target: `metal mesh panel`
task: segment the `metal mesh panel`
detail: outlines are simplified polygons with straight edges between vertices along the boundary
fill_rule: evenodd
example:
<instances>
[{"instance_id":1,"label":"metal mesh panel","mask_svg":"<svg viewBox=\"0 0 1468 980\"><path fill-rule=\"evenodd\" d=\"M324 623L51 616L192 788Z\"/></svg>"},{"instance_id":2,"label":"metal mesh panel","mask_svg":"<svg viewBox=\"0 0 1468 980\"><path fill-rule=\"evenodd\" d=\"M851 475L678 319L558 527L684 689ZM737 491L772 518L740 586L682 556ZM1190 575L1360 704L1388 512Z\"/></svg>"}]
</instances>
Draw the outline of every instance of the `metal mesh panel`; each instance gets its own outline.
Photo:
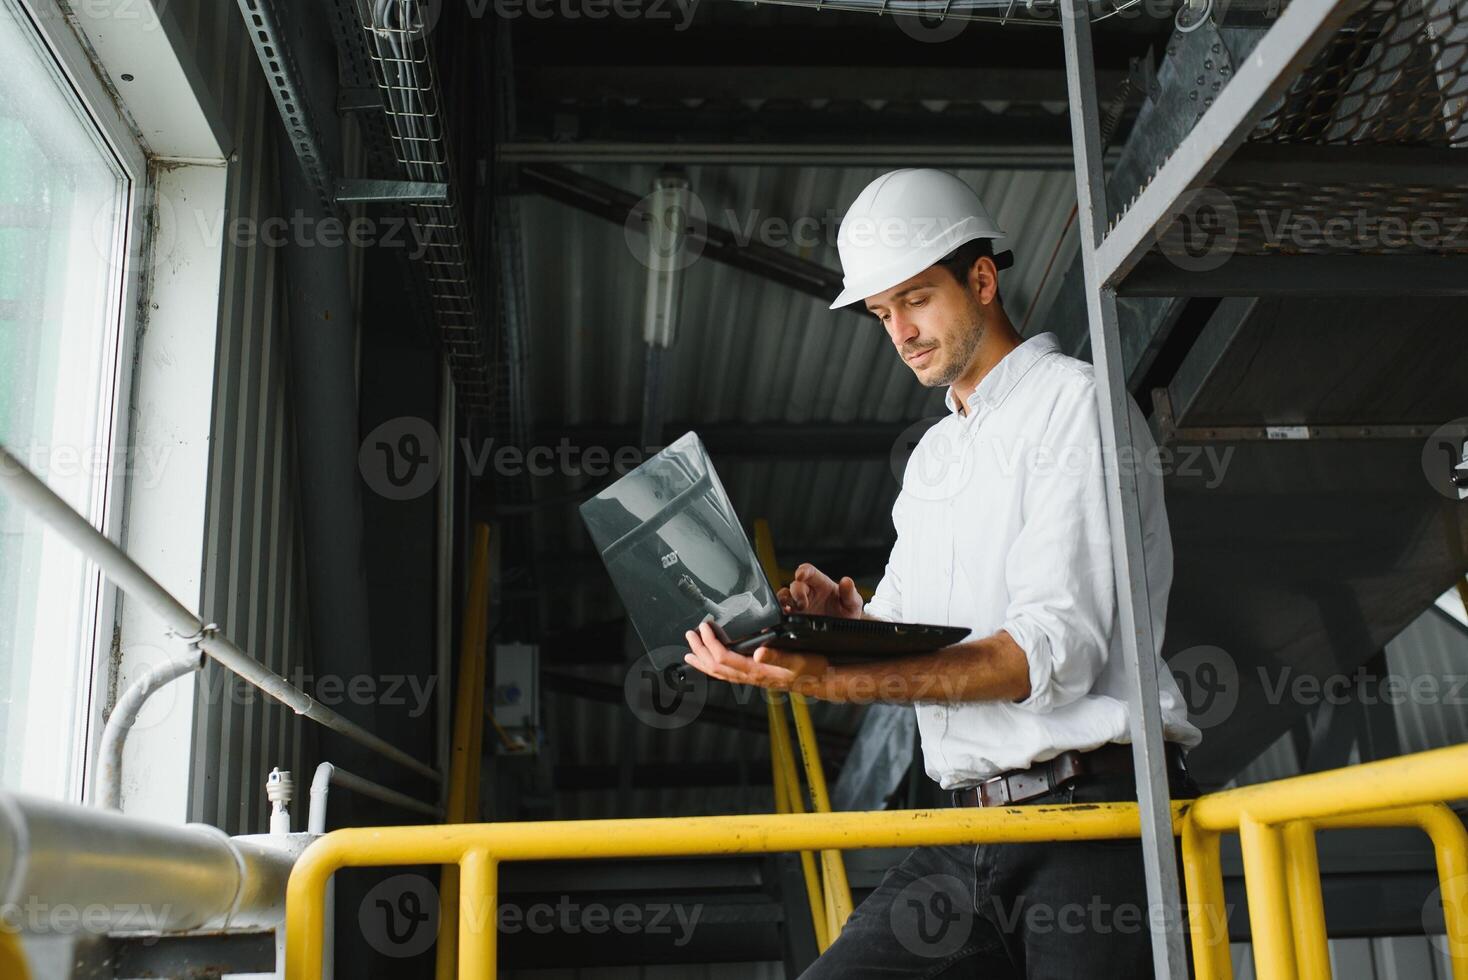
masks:
<instances>
[{"instance_id":1,"label":"metal mesh panel","mask_svg":"<svg viewBox=\"0 0 1468 980\"><path fill-rule=\"evenodd\" d=\"M1199 221L1209 226L1209 248L1220 254L1243 255L1296 254L1468 254L1468 187L1367 184L1318 185L1289 182L1216 185L1202 204L1213 207L1214 215L1199 214ZM1188 256L1194 253L1199 229L1189 222L1176 222L1158 240L1158 250L1169 256Z\"/></svg>"},{"instance_id":2,"label":"metal mesh panel","mask_svg":"<svg viewBox=\"0 0 1468 980\"><path fill-rule=\"evenodd\" d=\"M1390 3L1371 3L1349 20L1260 123L1250 138L1255 141L1347 145L1384 143L1460 147L1468 143L1468 5L1468 0L1400 0Z\"/></svg>"},{"instance_id":3,"label":"metal mesh panel","mask_svg":"<svg viewBox=\"0 0 1468 980\"><path fill-rule=\"evenodd\" d=\"M383 97L385 118L396 158L412 180L447 183L449 199L439 204L419 204L412 207L425 249L422 260L434 315L461 403L473 413L486 413L492 408L494 383L488 367L494 356L472 276L473 260L454 174L453 154L440 105L440 88L423 18L431 11L417 0L361 0L371 62Z\"/></svg>"}]
</instances>

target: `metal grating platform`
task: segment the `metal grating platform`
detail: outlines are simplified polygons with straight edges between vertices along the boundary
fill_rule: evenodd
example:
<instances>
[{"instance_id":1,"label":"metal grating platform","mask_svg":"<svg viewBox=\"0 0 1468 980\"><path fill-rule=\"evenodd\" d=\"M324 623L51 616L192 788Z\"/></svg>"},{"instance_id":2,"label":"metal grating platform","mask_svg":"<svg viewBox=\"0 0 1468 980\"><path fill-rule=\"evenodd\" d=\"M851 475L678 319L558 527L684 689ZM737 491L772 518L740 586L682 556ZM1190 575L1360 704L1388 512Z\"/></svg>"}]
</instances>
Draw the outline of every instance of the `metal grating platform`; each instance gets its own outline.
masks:
<instances>
[{"instance_id":1,"label":"metal grating platform","mask_svg":"<svg viewBox=\"0 0 1468 980\"><path fill-rule=\"evenodd\" d=\"M1403 0L1391 3L1371 3L1350 18L1298 77L1278 104L1269 110L1250 136L1251 141L1347 145L1380 144L1462 147L1468 139L1468 3L1445 0Z\"/></svg>"}]
</instances>

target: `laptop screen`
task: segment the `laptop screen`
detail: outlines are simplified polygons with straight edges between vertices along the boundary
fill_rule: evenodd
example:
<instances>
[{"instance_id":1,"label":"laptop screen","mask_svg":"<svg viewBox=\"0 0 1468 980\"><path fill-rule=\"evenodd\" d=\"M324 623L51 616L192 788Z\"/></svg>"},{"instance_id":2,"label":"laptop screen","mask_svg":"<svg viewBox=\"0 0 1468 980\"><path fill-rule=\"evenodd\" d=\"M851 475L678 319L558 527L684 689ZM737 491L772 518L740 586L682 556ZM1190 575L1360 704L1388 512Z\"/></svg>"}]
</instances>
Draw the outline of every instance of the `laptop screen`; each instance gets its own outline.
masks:
<instances>
[{"instance_id":1,"label":"laptop screen","mask_svg":"<svg viewBox=\"0 0 1468 980\"><path fill-rule=\"evenodd\" d=\"M679 659L678 653L687 649L684 632L709 619L730 639L742 639L780 621L778 603L701 441L691 431L580 506L581 515L643 644L659 667Z\"/></svg>"}]
</instances>

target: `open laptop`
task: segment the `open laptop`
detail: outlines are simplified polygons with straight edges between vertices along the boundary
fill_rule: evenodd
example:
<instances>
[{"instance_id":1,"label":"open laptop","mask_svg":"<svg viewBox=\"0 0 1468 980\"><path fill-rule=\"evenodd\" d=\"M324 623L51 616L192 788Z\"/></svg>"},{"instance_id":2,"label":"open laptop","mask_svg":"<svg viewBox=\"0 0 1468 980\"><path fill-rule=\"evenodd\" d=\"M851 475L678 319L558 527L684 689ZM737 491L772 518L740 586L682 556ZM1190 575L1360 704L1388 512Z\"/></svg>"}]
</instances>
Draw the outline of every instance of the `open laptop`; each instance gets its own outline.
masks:
<instances>
[{"instance_id":1,"label":"open laptop","mask_svg":"<svg viewBox=\"0 0 1468 980\"><path fill-rule=\"evenodd\" d=\"M750 653L765 643L782 649L822 653L835 662L877 659L930 651L961 641L970 633L965 628L871 621L783 612L699 437L691 431L580 506L581 514L643 644L660 668L679 662L688 645L684 633L710 620L723 641L734 651Z\"/></svg>"}]
</instances>

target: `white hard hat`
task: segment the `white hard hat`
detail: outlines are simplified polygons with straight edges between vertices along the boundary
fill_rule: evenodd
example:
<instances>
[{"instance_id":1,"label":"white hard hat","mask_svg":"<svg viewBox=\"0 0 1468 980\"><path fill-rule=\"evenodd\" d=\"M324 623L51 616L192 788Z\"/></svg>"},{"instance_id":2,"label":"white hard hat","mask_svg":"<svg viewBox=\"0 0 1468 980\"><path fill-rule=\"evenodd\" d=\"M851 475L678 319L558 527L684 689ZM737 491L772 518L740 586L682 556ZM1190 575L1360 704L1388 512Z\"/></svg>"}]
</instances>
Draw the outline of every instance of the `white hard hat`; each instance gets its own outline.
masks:
<instances>
[{"instance_id":1,"label":"white hard hat","mask_svg":"<svg viewBox=\"0 0 1468 980\"><path fill-rule=\"evenodd\" d=\"M862 190L842 220L837 241L844 279L842 292L831 305L831 310L844 307L885 291L926 269L963 244L974 239L997 239L1004 238L975 192L960 178L945 171L928 168L898 169L877 177ZM1003 269L1013 262L1011 253L996 255L996 266Z\"/></svg>"}]
</instances>

